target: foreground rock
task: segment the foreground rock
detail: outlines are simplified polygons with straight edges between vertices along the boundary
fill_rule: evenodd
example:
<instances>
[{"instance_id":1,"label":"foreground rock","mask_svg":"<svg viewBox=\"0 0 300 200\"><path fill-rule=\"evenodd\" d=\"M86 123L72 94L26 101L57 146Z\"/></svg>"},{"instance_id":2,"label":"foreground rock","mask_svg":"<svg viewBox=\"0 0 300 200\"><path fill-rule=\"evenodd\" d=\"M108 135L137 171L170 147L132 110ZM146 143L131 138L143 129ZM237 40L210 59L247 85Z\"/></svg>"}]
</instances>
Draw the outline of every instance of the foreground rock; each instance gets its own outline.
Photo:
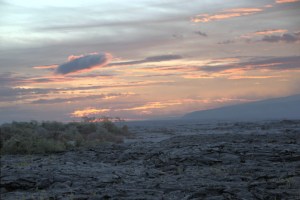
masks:
<instances>
[{"instance_id":1,"label":"foreground rock","mask_svg":"<svg viewBox=\"0 0 300 200\"><path fill-rule=\"evenodd\" d=\"M300 122L280 124L278 121L275 131L269 128L260 128L250 132L252 126L229 124L227 129L222 126L209 126L212 134L172 135L167 139L157 142L151 142L143 140L117 145L104 145L100 147L89 149L85 149L50 155L10 156L1 156L1 199L136 199L284 199L300 199ZM201 133L201 130L197 129L196 133Z\"/></svg>"}]
</instances>

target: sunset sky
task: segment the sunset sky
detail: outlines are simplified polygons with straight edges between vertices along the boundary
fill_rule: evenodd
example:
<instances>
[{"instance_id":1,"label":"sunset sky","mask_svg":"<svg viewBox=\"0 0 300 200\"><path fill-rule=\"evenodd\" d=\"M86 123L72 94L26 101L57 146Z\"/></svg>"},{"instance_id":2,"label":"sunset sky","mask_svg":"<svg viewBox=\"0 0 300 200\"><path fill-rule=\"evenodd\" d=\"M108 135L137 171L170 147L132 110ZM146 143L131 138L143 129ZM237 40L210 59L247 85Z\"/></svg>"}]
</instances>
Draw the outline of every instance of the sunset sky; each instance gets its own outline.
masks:
<instances>
[{"instance_id":1,"label":"sunset sky","mask_svg":"<svg viewBox=\"0 0 300 200\"><path fill-rule=\"evenodd\" d=\"M135 0L59 0L0 0L0 122L8 121L49 120L66 121L77 120L84 116L115 116L130 120L169 118L181 116L188 112L213 108L264 99L291 95L300 93L300 0Z\"/></svg>"}]
</instances>

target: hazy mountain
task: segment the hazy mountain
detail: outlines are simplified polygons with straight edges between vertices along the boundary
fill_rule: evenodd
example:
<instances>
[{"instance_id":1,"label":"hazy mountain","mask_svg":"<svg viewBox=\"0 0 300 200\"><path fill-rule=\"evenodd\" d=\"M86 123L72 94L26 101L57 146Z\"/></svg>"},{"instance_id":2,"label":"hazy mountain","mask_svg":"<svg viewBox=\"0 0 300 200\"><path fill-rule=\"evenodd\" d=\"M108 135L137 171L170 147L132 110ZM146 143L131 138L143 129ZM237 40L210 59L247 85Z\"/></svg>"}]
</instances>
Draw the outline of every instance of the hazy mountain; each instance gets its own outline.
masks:
<instances>
[{"instance_id":1,"label":"hazy mountain","mask_svg":"<svg viewBox=\"0 0 300 200\"><path fill-rule=\"evenodd\" d=\"M285 97L270 99L248 103L229 106L214 109L199 111L192 112L185 115L182 119L189 119L212 120L260 120L267 119L265 120L272 119L300 119L300 94L296 95Z\"/></svg>"}]
</instances>

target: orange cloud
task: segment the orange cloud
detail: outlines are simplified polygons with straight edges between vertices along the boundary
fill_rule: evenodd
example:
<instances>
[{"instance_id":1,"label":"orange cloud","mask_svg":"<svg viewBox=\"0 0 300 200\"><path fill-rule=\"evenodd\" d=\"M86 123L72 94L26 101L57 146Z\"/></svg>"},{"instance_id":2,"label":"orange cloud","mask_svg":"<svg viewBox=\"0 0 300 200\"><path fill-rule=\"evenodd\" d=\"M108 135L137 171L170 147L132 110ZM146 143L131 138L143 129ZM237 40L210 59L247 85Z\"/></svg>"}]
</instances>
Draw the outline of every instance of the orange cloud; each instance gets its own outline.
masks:
<instances>
[{"instance_id":1,"label":"orange cloud","mask_svg":"<svg viewBox=\"0 0 300 200\"><path fill-rule=\"evenodd\" d=\"M43 65L41 66L35 66L32 68L37 69L53 69L57 68L58 65Z\"/></svg>"},{"instance_id":2,"label":"orange cloud","mask_svg":"<svg viewBox=\"0 0 300 200\"><path fill-rule=\"evenodd\" d=\"M74 55L70 55L67 59L67 61L72 61L79 58L84 57L84 55L77 55L79 56Z\"/></svg>"},{"instance_id":3,"label":"orange cloud","mask_svg":"<svg viewBox=\"0 0 300 200\"><path fill-rule=\"evenodd\" d=\"M285 29L270 29L272 30L267 30L257 31L253 33L256 35L270 35L276 33L284 33L288 31Z\"/></svg>"},{"instance_id":4,"label":"orange cloud","mask_svg":"<svg viewBox=\"0 0 300 200\"><path fill-rule=\"evenodd\" d=\"M288 30L284 29L268 29L266 30L262 30L258 31L245 34L240 36L242 38L244 38L248 39L259 36L268 36L274 34L282 34L288 32Z\"/></svg>"},{"instance_id":5,"label":"orange cloud","mask_svg":"<svg viewBox=\"0 0 300 200\"><path fill-rule=\"evenodd\" d=\"M227 79L229 79L233 80L246 79L264 79L277 78L282 76L232 76Z\"/></svg>"},{"instance_id":6,"label":"orange cloud","mask_svg":"<svg viewBox=\"0 0 300 200\"><path fill-rule=\"evenodd\" d=\"M72 113L71 114L72 117L81 117L93 115L99 114L103 113L108 112L111 110L109 109L102 109L90 108L86 108L82 110L77 110Z\"/></svg>"},{"instance_id":7,"label":"orange cloud","mask_svg":"<svg viewBox=\"0 0 300 200\"><path fill-rule=\"evenodd\" d=\"M211 14L213 15L208 14L204 14L198 15L190 20L193 22L199 23L200 22L204 23L206 22L222 20L227 19L244 16L255 14L264 10L260 8L234 8L236 9L231 9L222 11L216 14Z\"/></svg>"},{"instance_id":8,"label":"orange cloud","mask_svg":"<svg viewBox=\"0 0 300 200\"><path fill-rule=\"evenodd\" d=\"M266 8L272 8L274 6L270 4L263 6Z\"/></svg>"},{"instance_id":9,"label":"orange cloud","mask_svg":"<svg viewBox=\"0 0 300 200\"><path fill-rule=\"evenodd\" d=\"M298 0L276 0L276 3L280 4L285 3L292 3L300 1Z\"/></svg>"},{"instance_id":10,"label":"orange cloud","mask_svg":"<svg viewBox=\"0 0 300 200\"><path fill-rule=\"evenodd\" d=\"M207 74L188 74L181 76L186 79L209 79L216 78L216 76Z\"/></svg>"},{"instance_id":11,"label":"orange cloud","mask_svg":"<svg viewBox=\"0 0 300 200\"><path fill-rule=\"evenodd\" d=\"M162 102L149 102L141 106L133 107L134 108L120 109L115 111L138 111L139 114L147 115L155 113L155 109L160 109L160 111L164 110L165 111L170 111L170 107L175 106L176 110L179 110L185 107L186 108L195 105L212 104L210 105L222 103L237 102L245 102L252 101L247 99L229 98L221 97L223 98L197 98L193 99L193 98L182 99L178 99L170 101Z\"/></svg>"},{"instance_id":12,"label":"orange cloud","mask_svg":"<svg viewBox=\"0 0 300 200\"><path fill-rule=\"evenodd\" d=\"M171 101L169 102L150 102L145 104L145 105L133 107L131 108L120 109L120 111L136 111L141 110L156 109L163 108L171 106L183 104L181 102L177 101Z\"/></svg>"}]
</instances>

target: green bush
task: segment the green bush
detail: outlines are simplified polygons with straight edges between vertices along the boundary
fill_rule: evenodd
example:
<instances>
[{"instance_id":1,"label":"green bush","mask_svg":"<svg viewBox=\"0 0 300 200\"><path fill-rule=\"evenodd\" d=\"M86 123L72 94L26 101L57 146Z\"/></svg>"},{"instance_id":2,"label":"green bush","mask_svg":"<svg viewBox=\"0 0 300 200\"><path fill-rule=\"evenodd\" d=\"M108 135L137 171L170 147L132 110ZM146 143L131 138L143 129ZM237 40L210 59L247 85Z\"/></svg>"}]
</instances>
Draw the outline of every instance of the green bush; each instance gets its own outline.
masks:
<instances>
[{"instance_id":1,"label":"green bush","mask_svg":"<svg viewBox=\"0 0 300 200\"><path fill-rule=\"evenodd\" d=\"M14 136L4 143L4 144L1 150L1 153L8 154L28 154L45 153L49 153L60 152L66 150L66 147L62 142L53 140L54 139L48 139L31 136L27 137L18 136Z\"/></svg>"},{"instance_id":2,"label":"green bush","mask_svg":"<svg viewBox=\"0 0 300 200\"><path fill-rule=\"evenodd\" d=\"M119 127L109 120L105 120L102 122L91 122L87 121L81 122L73 122L65 124L58 122L42 122L40 123L36 121L26 122L13 122L9 124L7 123L0 126L0 150L1 154L20 154L53 153L67 150L82 146L91 146L98 145L104 142L108 142L119 143L123 141L124 137L130 136L130 134L127 126Z\"/></svg>"}]
</instances>

